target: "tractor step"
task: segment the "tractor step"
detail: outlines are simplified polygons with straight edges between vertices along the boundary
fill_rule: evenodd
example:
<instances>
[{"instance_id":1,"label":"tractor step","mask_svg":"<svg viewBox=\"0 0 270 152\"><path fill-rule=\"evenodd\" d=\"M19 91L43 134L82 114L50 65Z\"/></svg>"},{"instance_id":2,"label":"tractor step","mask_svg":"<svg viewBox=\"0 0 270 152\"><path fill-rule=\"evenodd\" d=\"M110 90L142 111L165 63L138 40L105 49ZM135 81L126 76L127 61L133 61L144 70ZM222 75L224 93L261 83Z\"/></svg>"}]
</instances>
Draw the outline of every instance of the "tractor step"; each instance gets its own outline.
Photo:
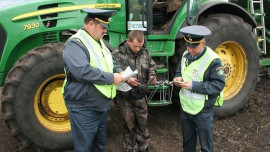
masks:
<instances>
[{"instance_id":1,"label":"tractor step","mask_svg":"<svg viewBox=\"0 0 270 152\"><path fill-rule=\"evenodd\" d=\"M166 106L172 104L172 102L171 101L163 100L152 100L148 102L148 106Z\"/></svg>"}]
</instances>

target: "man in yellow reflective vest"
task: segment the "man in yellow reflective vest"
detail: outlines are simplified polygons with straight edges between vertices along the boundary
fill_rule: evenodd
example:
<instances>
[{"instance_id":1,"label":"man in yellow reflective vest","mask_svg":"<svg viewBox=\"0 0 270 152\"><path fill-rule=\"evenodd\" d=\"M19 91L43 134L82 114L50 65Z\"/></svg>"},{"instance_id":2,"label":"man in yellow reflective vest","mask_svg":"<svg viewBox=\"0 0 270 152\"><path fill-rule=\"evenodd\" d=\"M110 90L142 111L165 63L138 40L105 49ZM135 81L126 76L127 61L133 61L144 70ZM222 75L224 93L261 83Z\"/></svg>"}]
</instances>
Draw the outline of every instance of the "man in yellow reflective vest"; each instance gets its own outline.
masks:
<instances>
[{"instance_id":1,"label":"man in yellow reflective vest","mask_svg":"<svg viewBox=\"0 0 270 152\"><path fill-rule=\"evenodd\" d=\"M116 95L116 90L115 86L125 80L119 73L123 70L114 63L111 53L105 45L102 39L106 31L107 26L108 28L109 19L115 11L111 10L105 10L84 8L83 11L87 13L84 22L84 26L74 35L67 41L65 47L63 55L64 66L66 74L66 78L64 87L64 98L69 114L71 129L75 152L101 152L105 151L106 135L106 131L108 111L111 108L112 100Z\"/></svg>"},{"instance_id":2,"label":"man in yellow reflective vest","mask_svg":"<svg viewBox=\"0 0 270 152\"><path fill-rule=\"evenodd\" d=\"M207 27L199 25L192 25L180 29L180 32L183 34L187 49L183 54L180 64L173 81L176 86L181 88L179 93L181 106L181 129L183 137L183 146L184 152L196 152L197 137L198 135L201 147L201 151L206 152L213 152L213 140L212 136L213 122L213 108L216 101L219 97L225 85L224 70L220 59L216 53L210 48L206 46L206 41L205 37L210 35L211 31Z\"/></svg>"}]
</instances>

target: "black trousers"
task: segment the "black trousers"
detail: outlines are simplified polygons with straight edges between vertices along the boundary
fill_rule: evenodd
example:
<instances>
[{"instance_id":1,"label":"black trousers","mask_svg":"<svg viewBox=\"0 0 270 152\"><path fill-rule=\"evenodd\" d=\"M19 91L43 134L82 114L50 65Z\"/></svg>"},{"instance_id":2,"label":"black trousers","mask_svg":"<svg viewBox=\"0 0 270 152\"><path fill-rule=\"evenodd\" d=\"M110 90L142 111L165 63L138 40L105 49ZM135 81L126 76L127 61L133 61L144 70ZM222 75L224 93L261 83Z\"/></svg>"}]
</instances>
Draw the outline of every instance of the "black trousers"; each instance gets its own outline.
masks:
<instances>
[{"instance_id":1,"label":"black trousers","mask_svg":"<svg viewBox=\"0 0 270 152\"><path fill-rule=\"evenodd\" d=\"M196 115L191 115L185 112L184 112L181 107L181 129L183 137L183 146L184 152L196 152L197 136L199 137L200 144L202 152L213 152L213 140L212 136L213 124L214 123L213 118L213 108L207 109L208 110L203 110L199 113Z\"/></svg>"}]
</instances>

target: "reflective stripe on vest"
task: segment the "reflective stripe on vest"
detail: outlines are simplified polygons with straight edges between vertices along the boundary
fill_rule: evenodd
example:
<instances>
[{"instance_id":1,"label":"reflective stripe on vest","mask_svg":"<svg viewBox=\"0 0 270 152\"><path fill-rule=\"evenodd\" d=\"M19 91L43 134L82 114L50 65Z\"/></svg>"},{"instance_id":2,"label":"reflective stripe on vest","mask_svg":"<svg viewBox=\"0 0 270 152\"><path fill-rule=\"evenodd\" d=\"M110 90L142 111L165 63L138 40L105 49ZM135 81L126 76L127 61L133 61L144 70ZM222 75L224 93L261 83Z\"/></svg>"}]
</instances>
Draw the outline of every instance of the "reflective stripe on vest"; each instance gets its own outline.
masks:
<instances>
[{"instance_id":1,"label":"reflective stripe on vest","mask_svg":"<svg viewBox=\"0 0 270 152\"><path fill-rule=\"evenodd\" d=\"M181 64L181 69L182 77L184 81L197 81L201 82L203 81L203 77L205 72L214 59L215 59L219 58L217 54L213 52L208 46L203 56L191 63L190 65L186 66L186 61L187 59L183 56L188 53L187 52L187 51L183 54ZM202 94L194 93L188 90L182 88L179 93L181 105L182 105L182 109L186 112L190 114L195 115L197 114L203 109L207 95Z\"/></svg>"},{"instance_id":2,"label":"reflective stripe on vest","mask_svg":"<svg viewBox=\"0 0 270 152\"><path fill-rule=\"evenodd\" d=\"M113 73L113 59L110 52L101 39L100 42L99 40L100 44L97 43L87 32L83 30L79 30L76 34L71 37L72 38L76 38L81 40L81 41L86 47L89 53L90 57L90 63L89 63L93 68L97 68L105 72ZM106 85L97 84L93 84L100 92L108 98L114 98L116 95L116 89L114 84Z\"/></svg>"}]
</instances>

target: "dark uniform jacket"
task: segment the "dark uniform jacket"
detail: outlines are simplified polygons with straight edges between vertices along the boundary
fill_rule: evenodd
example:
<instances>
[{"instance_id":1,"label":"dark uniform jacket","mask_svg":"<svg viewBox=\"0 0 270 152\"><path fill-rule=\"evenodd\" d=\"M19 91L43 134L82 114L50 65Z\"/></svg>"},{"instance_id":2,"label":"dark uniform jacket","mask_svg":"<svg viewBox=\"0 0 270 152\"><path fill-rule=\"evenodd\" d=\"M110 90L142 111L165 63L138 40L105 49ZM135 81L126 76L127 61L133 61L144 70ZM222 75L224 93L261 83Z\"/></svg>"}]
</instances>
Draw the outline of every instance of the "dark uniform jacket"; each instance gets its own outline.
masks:
<instances>
[{"instance_id":1,"label":"dark uniform jacket","mask_svg":"<svg viewBox=\"0 0 270 152\"><path fill-rule=\"evenodd\" d=\"M220 75L218 74L220 69L224 70L220 59L215 59L209 66L207 70L205 72L203 79L204 79L203 82L193 81L192 82L192 87L191 91L196 93L203 94L207 94L208 96L208 100L206 100L204 108L205 109L209 108L213 106L217 98L224 87L225 85L225 79L224 75ZM200 58L205 52L206 48L205 47L203 51L196 59L192 59L192 57L188 52L184 57L188 59L188 65L194 61ZM179 65L178 69L175 75L175 77L180 77L182 76L181 71L181 65Z\"/></svg>"},{"instance_id":2,"label":"dark uniform jacket","mask_svg":"<svg viewBox=\"0 0 270 152\"><path fill-rule=\"evenodd\" d=\"M133 71L137 69L138 70L138 74L135 76L141 84L141 85L145 85L146 84L148 80L150 75L156 75L156 65L151 56L149 52L143 46L142 48L137 54L133 53L129 48L126 42L126 40L119 45L119 49L113 52L114 59L120 67L124 70L129 66Z\"/></svg>"},{"instance_id":3,"label":"dark uniform jacket","mask_svg":"<svg viewBox=\"0 0 270 152\"><path fill-rule=\"evenodd\" d=\"M64 96L65 102L67 107L83 107L98 111L108 111L111 107L111 100L104 96L101 92L97 90L93 84L113 84L113 73L104 72L96 68L89 66L90 62L90 56L88 51L81 41L73 38L67 41L65 47L63 55L64 66L68 80L64 89ZM114 61L114 72L121 72L122 70Z\"/></svg>"}]
</instances>

